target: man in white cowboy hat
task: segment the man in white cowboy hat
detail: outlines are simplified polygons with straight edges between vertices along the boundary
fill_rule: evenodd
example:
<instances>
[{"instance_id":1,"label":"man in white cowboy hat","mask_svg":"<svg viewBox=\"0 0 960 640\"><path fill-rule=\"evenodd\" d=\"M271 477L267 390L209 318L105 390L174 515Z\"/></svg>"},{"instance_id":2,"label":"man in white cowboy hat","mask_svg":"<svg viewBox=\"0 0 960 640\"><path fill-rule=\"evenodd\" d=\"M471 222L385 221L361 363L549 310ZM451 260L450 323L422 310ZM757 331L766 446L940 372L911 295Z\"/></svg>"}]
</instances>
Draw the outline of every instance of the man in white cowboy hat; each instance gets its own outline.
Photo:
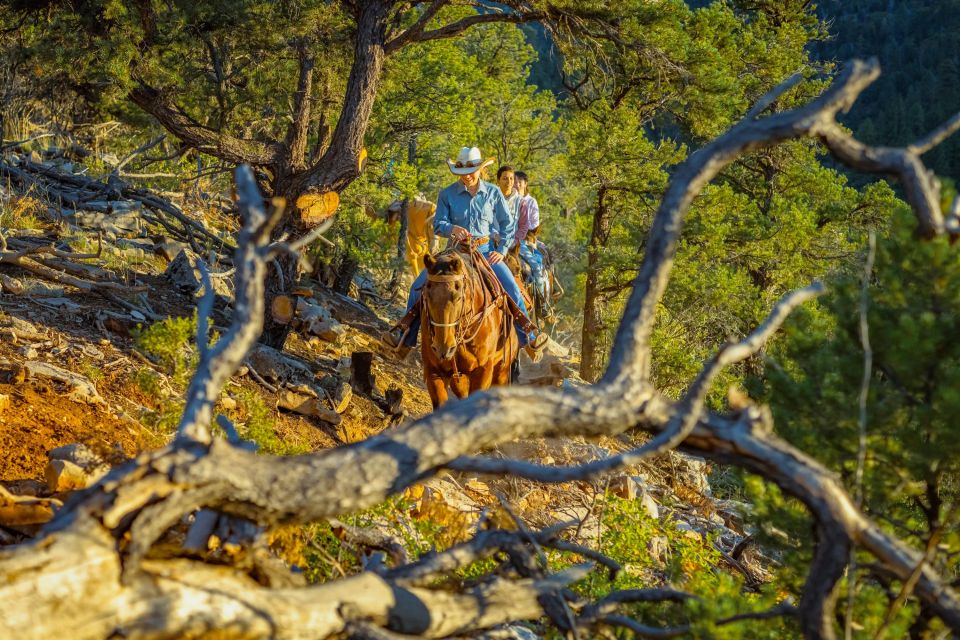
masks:
<instances>
[{"instance_id":1,"label":"man in white cowboy hat","mask_svg":"<svg viewBox=\"0 0 960 640\"><path fill-rule=\"evenodd\" d=\"M447 237L456 242L473 241L479 252L484 255L508 296L513 300L524 316L516 324L521 346L526 346L528 353L534 359L538 358L547 341L547 335L536 333L530 322L520 289L509 269L503 261L506 250L513 245L517 221L511 216L502 193L498 187L482 179L481 174L486 167L493 163L493 159L484 160L478 147L462 147L455 161L446 161L450 170L459 180L439 192L433 227L437 235ZM426 280L425 269L414 282L408 301L407 314L396 328L381 337L386 345L397 350L399 357L403 358L416 345L420 319L419 314L409 312L420 299L421 290Z\"/></svg>"}]
</instances>

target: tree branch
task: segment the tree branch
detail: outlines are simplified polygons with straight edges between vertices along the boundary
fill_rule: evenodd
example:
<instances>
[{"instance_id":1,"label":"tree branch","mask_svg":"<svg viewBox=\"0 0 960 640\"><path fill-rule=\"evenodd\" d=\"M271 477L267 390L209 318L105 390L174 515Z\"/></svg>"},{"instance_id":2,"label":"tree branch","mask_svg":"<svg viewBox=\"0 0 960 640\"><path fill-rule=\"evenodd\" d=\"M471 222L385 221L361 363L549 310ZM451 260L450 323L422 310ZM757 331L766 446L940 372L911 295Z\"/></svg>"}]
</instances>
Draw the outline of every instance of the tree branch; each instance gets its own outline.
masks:
<instances>
[{"instance_id":1,"label":"tree branch","mask_svg":"<svg viewBox=\"0 0 960 640\"><path fill-rule=\"evenodd\" d=\"M186 393L186 404L177 431L177 439L207 443L211 441L210 427L213 409L225 382L237 370L262 330L264 307L264 278L270 252L270 234L279 220L275 212L268 218L252 172L248 166L236 169L235 182L239 209L243 225L238 237L238 245L234 259L236 286L233 318L228 332L211 348L206 347L206 319L212 306L212 288L207 271L203 269L205 292L198 314L198 341L200 356L197 374L193 377Z\"/></svg>"},{"instance_id":2,"label":"tree branch","mask_svg":"<svg viewBox=\"0 0 960 640\"><path fill-rule=\"evenodd\" d=\"M384 49L388 55L413 42L423 42L454 37L474 26L481 24L498 23L512 23L517 24L545 19L549 15L543 12L511 13L496 11L469 16L435 29L427 31L423 29L439 8L447 3L442 0L435 0L427 10L424 15L428 20L421 19L407 30L385 44Z\"/></svg>"},{"instance_id":3,"label":"tree branch","mask_svg":"<svg viewBox=\"0 0 960 640\"><path fill-rule=\"evenodd\" d=\"M385 51L389 54L416 40L423 32L426 26L435 16L442 7L449 4L449 0L433 0L417 21L403 32L387 41L385 45Z\"/></svg>"},{"instance_id":4,"label":"tree branch","mask_svg":"<svg viewBox=\"0 0 960 640\"><path fill-rule=\"evenodd\" d=\"M295 95L292 121L288 128L286 143L291 171L301 171L307 169L306 158L308 137L312 108L312 93L315 59L309 48L309 41L301 38L297 43L299 73L297 91Z\"/></svg>"},{"instance_id":5,"label":"tree branch","mask_svg":"<svg viewBox=\"0 0 960 640\"><path fill-rule=\"evenodd\" d=\"M160 91L142 83L128 93L128 97L131 101L156 119L160 125L188 145L198 150L235 164L247 163L258 166L267 166L277 164L283 157L283 148L279 143L237 138L202 125L189 116L183 109L174 103Z\"/></svg>"},{"instance_id":6,"label":"tree branch","mask_svg":"<svg viewBox=\"0 0 960 640\"><path fill-rule=\"evenodd\" d=\"M518 460L462 457L452 461L447 467L457 471L515 476L547 483L558 483L584 479L621 468L634 466L649 458L675 448L690 434L700 420L704 400L714 379L724 368L754 355L780 327L791 311L801 304L823 293L824 287L820 282L790 293L781 299L764 322L740 343L723 347L703 369L677 405L672 419L664 430L642 446L618 455L578 465L564 467L538 464Z\"/></svg>"}]
</instances>

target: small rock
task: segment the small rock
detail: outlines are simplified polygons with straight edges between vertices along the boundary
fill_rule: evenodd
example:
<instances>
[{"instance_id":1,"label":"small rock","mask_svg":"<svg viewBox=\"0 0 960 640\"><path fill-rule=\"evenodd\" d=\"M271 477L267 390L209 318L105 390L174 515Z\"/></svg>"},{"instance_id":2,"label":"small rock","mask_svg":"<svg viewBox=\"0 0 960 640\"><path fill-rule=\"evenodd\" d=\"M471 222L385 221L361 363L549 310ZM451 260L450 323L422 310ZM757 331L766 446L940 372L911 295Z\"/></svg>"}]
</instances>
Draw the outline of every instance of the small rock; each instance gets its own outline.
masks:
<instances>
[{"instance_id":1,"label":"small rock","mask_svg":"<svg viewBox=\"0 0 960 640\"><path fill-rule=\"evenodd\" d=\"M690 524L684 521L677 521L675 524L677 530L683 533L684 536L692 540L700 541L702 538L701 534Z\"/></svg>"},{"instance_id":2,"label":"small rock","mask_svg":"<svg viewBox=\"0 0 960 640\"><path fill-rule=\"evenodd\" d=\"M94 481L93 477L76 464L66 460L50 460L45 469L45 476L50 492L55 493L83 489L91 485Z\"/></svg>"},{"instance_id":3,"label":"small rock","mask_svg":"<svg viewBox=\"0 0 960 640\"><path fill-rule=\"evenodd\" d=\"M195 270L193 262L188 255L186 250L181 250L170 263L165 271L164 276L176 287L182 291L191 294L196 293L201 287L201 281Z\"/></svg>"},{"instance_id":4,"label":"small rock","mask_svg":"<svg viewBox=\"0 0 960 640\"><path fill-rule=\"evenodd\" d=\"M5 274L0 274L0 285L4 292L16 295L20 295L24 292L25 288L22 282Z\"/></svg>"},{"instance_id":5,"label":"small rock","mask_svg":"<svg viewBox=\"0 0 960 640\"><path fill-rule=\"evenodd\" d=\"M232 411L236 409L238 405L236 400L232 397L228 395L223 395L220 400L220 404L223 409L227 411Z\"/></svg>"},{"instance_id":6,"label":"small rock","mask_svg":"<svg viewBox=\"0 0 960 640\"><path fill-rule=\"evenodd\" d=\"M8 394L0 394L0 411L4 411L8 409L11 405L11 396Z\"/></svg>"},{"instance_id":7,"label":"small rock","mask_svg":"<svg viewBox=\"0 0 960 640\"><path fill-rule=\"evenodd\" d=\"M37 349L32 345L25 345L20 349L20 353L26 358L30 360L36 359L39 355Z\"/></svg>"},{"instance_id":8,"label":"small rock","mask_svg":"<svg viewBox=\"0 0 960 640\"><path fill-rule=\"evenodd\" d=\"M636 498L637 492L636 484L632 478L628 476L617 476L610 481L609 490L615 495L623 499L631 500Z\"/></svg>"},{"instance_id":9,"label":"small rock","mask_svg":"<svg viewBox=\"0 0 960 640\"><path fill-rule=\"evenodd\" d=\"M70 462L78 466L84 471L97 479L103 475L109 470L109 466L102 457L97 454L85 444L79 443L74 443L61 446L48 451L47 455L50 460L61 460Z\"/></svg>"},{"instance_id":10,"label":"small rock","mask_svg":"<svg viewBox=\"0 0 960 640\"><path fill-rule=\"evenodd\" d=\"M183 243L166 238L161 238L154 246L153 250L155 254L165 259L168 263L173 261L179 254L189 247Z\"/></svg>"},{"instance_id":11,"label":"small rock","mask_svg":"<svg viewBox=\"0 0 960 640\"><path fill-rule=\"evenodd\" d=\"M641 498L641 505L650 517L655 520L659 520L659 506L653 498L648 492L644 492Z\"/></svg>"}]
</instances>

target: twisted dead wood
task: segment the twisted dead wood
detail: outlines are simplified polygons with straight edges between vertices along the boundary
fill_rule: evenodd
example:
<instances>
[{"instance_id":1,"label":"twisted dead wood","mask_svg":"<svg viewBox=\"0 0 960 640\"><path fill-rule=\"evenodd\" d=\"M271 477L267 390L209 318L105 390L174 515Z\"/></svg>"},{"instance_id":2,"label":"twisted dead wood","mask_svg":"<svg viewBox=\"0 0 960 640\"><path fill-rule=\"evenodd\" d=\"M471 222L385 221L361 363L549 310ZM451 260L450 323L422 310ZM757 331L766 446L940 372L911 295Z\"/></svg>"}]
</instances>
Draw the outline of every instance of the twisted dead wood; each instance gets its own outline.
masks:
<instances>
[{"instance_id":1,"label":"twisted dead wood","mask_svg":"<svg viewBox=\"0 0 960 640\"><path fill-rule=\"evenodd\" d=\"M675 433L685 434L679 448L760 474L803 502L815 520L819 543L797 614L808 638L833 638L835 585L848 563L850 545L868 551L894 578L914 581L914 596L955 632L960 632L960 602L955 591L908 546L886 534L857 508L838 478L815 460L773 435L769 411L752 407L731 418L702 412L697 399L724 357L708 364L686 398L676 403L660 395L649 382L649 339L657 306L667 284L683 222L692 200L720 170L743 153L797 137L814 137L850 166L900 178L924 235L946 232L937 185L919 156L953 124L909 148L868 148L843 131L835 120L880 73L875 62L855 62L823 95L800 109L744 121L693 155L677 169L654 221L641 268L617 336L609 368L598 385L581 389L501 388L447 406L404 427L351 446L278 460L209 437L213 401L256 337L251 327L262 314L262 276L267 258L281 249L267 245L273 219L261 210L249 171L238 172L237 183L247 220L236 258L238 299L237 322L205 356L191 389L177 439L164 450L144 454L71 501L35 543L0 553L0 623L41 638L67 626L79 637L170 637L230 632L235 637L326 637L355 625L431 636L471 633L512 619L540 617L542 602L563 594L563 586L584 573L582 568L547 580L494 580L470 592L441 594L421 587L400 588L401 575L365 573L316 587L273 589L253 584L241 571L189 561L144 559L156 540L187 514L204 507L266 526L313 521L374 505L478 451L518 437L613 435L637 427L674 446ZM609 600L577 624L622 626L657 636L657 631L612 612ZM417 582L460 561L419 560ZM790 608L782 607L719 622L793 614ZM490 602L504 602L505 616L492 616ZM660 630L661 637L683 632L680 628ZM448 555L470 555L461 546ZM58 589L48 588L55 571ZM756 349L749 339L740 347Z\"/></svg>"}]
</instances>

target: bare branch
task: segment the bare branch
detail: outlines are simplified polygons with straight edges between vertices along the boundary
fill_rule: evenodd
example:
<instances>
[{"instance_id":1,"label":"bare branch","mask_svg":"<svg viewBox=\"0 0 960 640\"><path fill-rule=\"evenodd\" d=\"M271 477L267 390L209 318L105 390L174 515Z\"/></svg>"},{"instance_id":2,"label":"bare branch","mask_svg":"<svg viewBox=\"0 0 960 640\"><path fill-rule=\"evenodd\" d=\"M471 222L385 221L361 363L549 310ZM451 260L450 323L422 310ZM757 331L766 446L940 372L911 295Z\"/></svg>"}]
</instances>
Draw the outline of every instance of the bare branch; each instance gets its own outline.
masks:
<instances>
[{"instance_id":1,"label":"bare branch","mask_svg":"<svg viewBox=\"0 0 960 640\"><path fill-rule=\"evenodd\" d=\"M424 10L417 22L401 33L386 42L385 49L388 54L416 40L423 32L426 26L434 17L441 8L449 3L449 0L433 0L429 6Z\"/></svg>"},{"instance_id":2,"label":"bare branch","mask_svg":"<svg viewBox=\"0 0 960 640\"><path fill-rule=\"evenodd\" d=\"M907 151L918 156L926 153L936 147L953 134L960 129L960 111L923 138L907 146Z\"/></svg>"},{"instance_id":3,"label":"bare branch","mask_svg":"<svg viewBox=\"0 0 960 640\"><path fill-rule=\"evenodd\" d=\"M897 177L904 185L906 195L915 212L922 235L928 236L943 232L943 221L939 206L939 188L917 155L905 149L867 147L842 130L836 119L837 114L849 109L863 90L879 76L879 64L874 60L863 62L855 60L848 64L846 70L819 98L800 108L774 114L758 120L743 120L718 138L691 155L674 173L654 219L644 253L643 264L625 309L624 318L616 336L610 364L602 381L608 382L623 377L649 378L649 338L656 316L656 311L667 285L684 219L694 198L724 168L745 152L773 146L785 140L803 137L817 137L839 159L855 169Z\"/></svg>"},{"instance_id":4,"label":"bare branch","mask_svg":"<svg viewBox=\"0 0 960 640\"><path fill-rule=\"evenodd\" d=\"M642 446L618 455L579 465L562 467L536 464L520 460L461 457L451 462L448 467L455 470L479 473L506 474L547 483L558 483L584 479L620 468L634 466L646 459L676 447L692 432L700 418L704 400L712 382L723 368L754 355L779 328L788 316L797 306L823 293L824 287L820 282L790 293L781 299L764 322L741 342L721 349L703 369L677 406L674 416L667 428Z\"/></svg>"},{"instance_id":5,"label":"bare branch","mask_svg":"<svg viewBox=\"0 0 960 640\"><path fill-rule=\"evenodd\" d=\"M215 296L209 269L203 259L197 259L197 266L201 274L202 285L204 290L203 294L197 306L197 336L196 341L201 362L208 356L209 346L209 325L212 314Z\"/></svg>"},{"instance_id":6,"label":"bare branch","mask_svg":"<svg viewBox=\"0 0 960 640\"><path fill-rule=\"evenodd\" d=\"M759 99L752 109L750 109L744 117L745 120L751 120L756 118L772 106L775 101L788 91L798 85L803 79L802 73L796 72Z\"/></svg>"},{"instance_id":7,"label":"bare branch","mask_svg":"<svg viewBox=\"0 0 960 640\"><path fill-rule=\"evenodd\" d=\"M859 330L860 340L863 351L863 370L858 401L859 410L858 421L858 443L855 475L854 480L854 501L858 508L862 508L863 494L863 481L867 451L867 407L873 364L873 353L870 342L868 317L869 305L869 290L876 253L876 232L871 228L868 235L868 246L861 285L861 293L859 307ZM845 633L848 637L852 635L853 618L856 584L856 551L851 549L849 559L847 606L845 621Z\"/></svg>"},{"instance_id":8,"label":"bare branch","mask_svg":"<svg viewBox=\"0 0 960 640\"><path fill-rule=\"evenodd\" d=\"M127 164L137 156L145 152L161 143L166 137L165 133L145 143L125 156L114 168L112 172L115 175L119 176Z\"/></svg>"},{"instance_id":9,"label":"bare branch","mask_svg":"<svg viewBox=\"0 0 960 640\"><path fill-rule=\"evenodd\" d=\"M239 235L238 246L234 260L237 284L233 318L229 331L211 348L206 347L206 320L212 307L213 288L205 264L201 268L206 290L198 311L198 322L203 322L203 326L198 326L198 340L203 340L203 346L197 345L201 355L197 371L187 390L184 412L177 430L177 438L206 443L211 441L210 426L213 408L226 380L236 371L262 330L264 304L263 291L270 230L275 223L268 218L251 169L245 165L236 170L235 177L238 205L244 225Z\"/></svg>"},{"instance_id":10,"label":"bare branch","mask_svg":"<svg viewBox=\"0 0 960 640\"><path fill-rule=\"evenodd\" d=\"M423 42L454 37L474 26L481 24L498 23L512 23L517 24L545 19L548 14L541 12L517 13L511 13L499 11L492 11L488 13L481 13L463 18L435 29L424 31L425 22L418 21L415 25L392 40L387 42L384 49L389 54L412 42ZM445 2L433 2L442 6Z\"/></svg>"},{"instance_id":11,"label":"bare branch","mask_svg":"<svg viewBox=\"0 0 960 640\"><path fill-rule=\"evenodd\" d=\"M129 99L155 118L167 130L189 145L201 151L235 164L248 163L260 166L276 164L282 158L282 145L274 141L268 142L237 138L202 125L188 115L185 111L156 89L142 83L128 94Z\"/></svg>"}]
</instances>

